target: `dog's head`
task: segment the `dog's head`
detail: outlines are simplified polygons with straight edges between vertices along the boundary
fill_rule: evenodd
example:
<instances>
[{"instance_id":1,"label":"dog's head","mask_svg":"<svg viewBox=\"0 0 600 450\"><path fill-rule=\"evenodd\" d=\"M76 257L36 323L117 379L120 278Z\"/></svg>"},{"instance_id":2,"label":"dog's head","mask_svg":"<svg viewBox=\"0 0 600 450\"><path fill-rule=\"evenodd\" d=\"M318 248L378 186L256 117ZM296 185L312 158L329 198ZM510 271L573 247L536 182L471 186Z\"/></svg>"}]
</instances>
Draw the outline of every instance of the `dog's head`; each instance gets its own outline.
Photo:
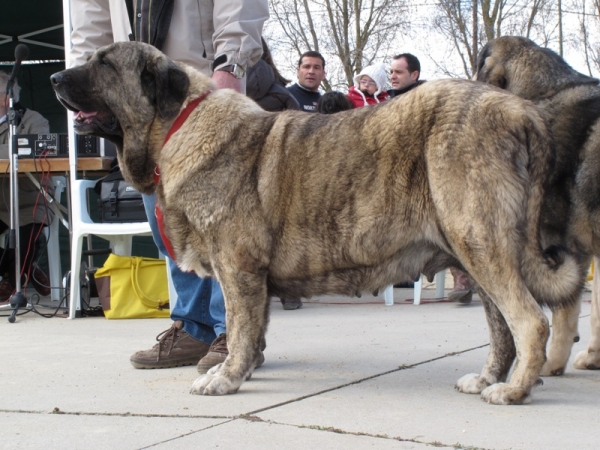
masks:
<instances>
[{"instance_id":1,"label":"dog's head","mask_svg":"<svg viewBox=\"0 0 600 450\"><path fill-rule=\"evenodd\" d=\"M151 136L151 128L159 124L167 124L176 118L188 93L189 79L184 70L154 47L138 42L123 42L104 47L95 52L85 64L51 75L51 82L60 102L75 113L74 129L78 134L93 135L109 139L117 145L119 162L126 179L142 192L150 193L154 191L153 176L156 163L153 159L153 142L161 140Z\"/></svg>"},{"instance_id":2,"label":"dog's head","mask_svg":"<svg viewBox=\"0 0 600 450\"><path fill-rule=\"evenodd\" d=\"M597 84L597 80L581 74L573 69L557 54L550 49L542 48L527 38L516 36L503 36L487 43L478 55L475 79L507 90L523 98L536 101L551 97L566 86L574 86L584 84Z\"/></svg>"}]
</instances>

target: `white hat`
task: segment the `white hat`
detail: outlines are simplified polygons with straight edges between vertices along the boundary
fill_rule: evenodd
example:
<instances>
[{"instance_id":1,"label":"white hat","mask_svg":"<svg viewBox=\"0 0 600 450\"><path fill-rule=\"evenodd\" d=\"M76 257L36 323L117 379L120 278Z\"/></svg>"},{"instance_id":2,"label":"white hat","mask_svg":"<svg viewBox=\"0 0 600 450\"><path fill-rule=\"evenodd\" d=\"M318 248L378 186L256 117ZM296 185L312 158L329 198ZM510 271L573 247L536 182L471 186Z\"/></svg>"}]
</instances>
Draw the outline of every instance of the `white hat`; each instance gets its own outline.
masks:
<instances>
[{"instance_id":1,"label":"white hat","mask_svg":"<svg viewBox=\"0 0 600 450\"><path fill-rule=\"evenodd\" d=\"M384 91L388 81L388 71L386 65L382 63L377 63L372 65L365 67L359 74L354 77L354 82L355 86L359 86L360 78L363 76L368 76L375 81L377 86L377 90L374 94L375 98L380 92Z\"/></svg>"}]
</instances>

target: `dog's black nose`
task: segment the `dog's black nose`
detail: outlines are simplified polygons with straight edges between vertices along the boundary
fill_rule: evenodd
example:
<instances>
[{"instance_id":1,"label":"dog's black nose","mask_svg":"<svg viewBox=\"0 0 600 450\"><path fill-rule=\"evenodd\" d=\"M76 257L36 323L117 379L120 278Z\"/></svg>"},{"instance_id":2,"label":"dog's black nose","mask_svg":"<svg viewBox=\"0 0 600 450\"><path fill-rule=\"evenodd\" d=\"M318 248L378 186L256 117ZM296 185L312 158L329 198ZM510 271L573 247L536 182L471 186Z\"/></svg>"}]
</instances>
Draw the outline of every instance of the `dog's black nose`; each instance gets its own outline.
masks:
<instances>
[{"instance_id":1,"label":"dog's black nose","mask_svg":"<svg viewBox=\"0 0 600 450\"><path fill-rule=\"evenodd\" d=\"M63 82L65 77L63 73L64 72L59 72L54 74L50 77L52 85L58 85L62 82Z\"/></svg>"}]
</instances>

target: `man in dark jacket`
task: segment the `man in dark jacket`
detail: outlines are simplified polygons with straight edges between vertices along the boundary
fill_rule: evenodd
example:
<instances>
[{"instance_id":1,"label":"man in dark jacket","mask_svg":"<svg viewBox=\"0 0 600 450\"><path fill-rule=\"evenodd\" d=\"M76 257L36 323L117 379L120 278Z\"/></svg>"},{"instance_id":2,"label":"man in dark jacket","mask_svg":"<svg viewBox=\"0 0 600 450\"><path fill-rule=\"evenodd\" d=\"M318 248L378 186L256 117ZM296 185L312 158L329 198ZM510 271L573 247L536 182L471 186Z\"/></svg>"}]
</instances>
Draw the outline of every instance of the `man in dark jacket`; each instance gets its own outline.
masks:
<instances>
[{"instance_id":1,"label":"man in dark jacket","mask_svg":"<svg viewBox=\"0 0 600 450\"><path fill-rule=\"evenodd\" d=\"M287 90L298 102L302 111L309 112L318 112L318 102L321 97L319 88L326 75L325 70L325 61L323 56L317 51L307 51L300 56L298 64L297 73L298 82L287 88ZM302 307L302 302L300 298L281 298L282 307L286 310L294 310Z\"/></svg>"},{"instance_id":2,"label":"man in dark jacket","mask_svg":"<svg viewBox=\"0 0 600 450\"><path fill-rule=\"evenodd\" d=\"M393 97L401 95L413 89L424 82L419 80L420 73L421 69L420 62L417 57L409 53L403 53L393 57L390 73L390 80L392 87L388 92L389 96Z\"/></svg>"},{"instance_id":3,"label":"man in dark jacket","mask_svg":"<svg viewBox=\"0 0 600 450\"><path fill-rule=\"evenodd\" d=\"M307 51L301 55L298 63L297 74L298 82L287 89L295 98L301 106L301 110L308 112L317 112L317 103L320 97L319 88L326 75L325 70L325 61L322 55L316 51Z\"/></svg>"},{"instance_id":4,"label":"man in dark jacket","mask_svg":"<svg viewBox=\"0 0 600 450\"><path fill-rule=\"evenodd\" d=\"M275 65L269 48L264 38L261 38L263 50L262 58L253 66L248 71L246 85L246 95L256 101L261 107L267 111L276 112L290 109L299 110L300 106L295 97L284 87L290 82L282 76Z\"/></svg>"}]
</instances>

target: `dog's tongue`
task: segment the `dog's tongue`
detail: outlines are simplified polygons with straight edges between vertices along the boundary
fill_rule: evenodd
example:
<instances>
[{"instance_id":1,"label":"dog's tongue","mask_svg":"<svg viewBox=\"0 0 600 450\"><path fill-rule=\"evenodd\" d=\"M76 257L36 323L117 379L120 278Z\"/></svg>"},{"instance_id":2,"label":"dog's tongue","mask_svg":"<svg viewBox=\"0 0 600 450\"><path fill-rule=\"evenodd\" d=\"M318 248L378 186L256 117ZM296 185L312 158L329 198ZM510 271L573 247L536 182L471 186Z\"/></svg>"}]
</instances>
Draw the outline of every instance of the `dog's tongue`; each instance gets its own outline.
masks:
<instances>
[{"instance_id":1,"label":"dog's tongue","mask_svg":"<svg viewBox=\"0 0 600 450\"><path fill-rule=\"evenodd\" d=\"M81 111L79 111L76 116L74 120L83 121L86 119L93 117L98 113L96 112L92 112L88 113Z\"/></svg>"}]
</instances>

